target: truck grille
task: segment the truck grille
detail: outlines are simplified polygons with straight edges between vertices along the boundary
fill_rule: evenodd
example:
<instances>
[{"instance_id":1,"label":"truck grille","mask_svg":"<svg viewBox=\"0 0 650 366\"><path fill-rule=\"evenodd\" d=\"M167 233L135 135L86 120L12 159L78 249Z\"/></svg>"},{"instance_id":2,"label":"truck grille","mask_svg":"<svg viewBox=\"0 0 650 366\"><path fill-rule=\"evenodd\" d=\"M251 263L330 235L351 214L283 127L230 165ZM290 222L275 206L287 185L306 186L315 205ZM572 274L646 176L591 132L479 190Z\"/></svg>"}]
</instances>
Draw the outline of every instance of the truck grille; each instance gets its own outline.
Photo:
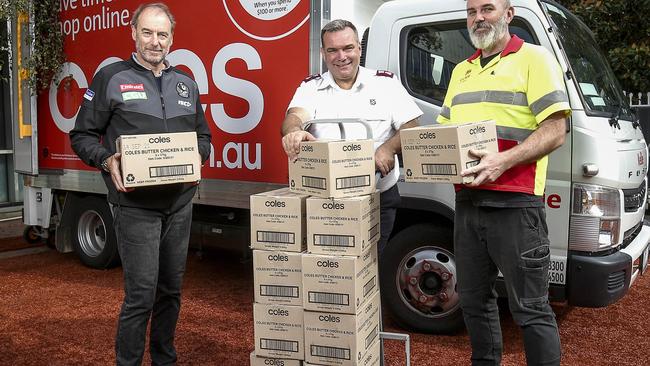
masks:
<instances>
[{"instance_id":1,"label":"truck grille","mask_svg":"<svg viewBox=\"0 0 650 366\"><path fill-rule=\"evenodd\" d=\"M630 189L623 189L624 197L624 206L625 212L636 212L640 207L644 206L646 199L646 192L645 181L638 188Z\"/></svg>"},{"instance_id":2,"label":"truck grille","mask_svg":"<svg viewBox=\"0 0 650 366\"><path fill-rule=\"evenodd\" d=\"M624 248L632 242L640 232L642 228L643 222L640 222L630 229L626 231L625 230L622 246Z\"/></svg>"}]
</instances>

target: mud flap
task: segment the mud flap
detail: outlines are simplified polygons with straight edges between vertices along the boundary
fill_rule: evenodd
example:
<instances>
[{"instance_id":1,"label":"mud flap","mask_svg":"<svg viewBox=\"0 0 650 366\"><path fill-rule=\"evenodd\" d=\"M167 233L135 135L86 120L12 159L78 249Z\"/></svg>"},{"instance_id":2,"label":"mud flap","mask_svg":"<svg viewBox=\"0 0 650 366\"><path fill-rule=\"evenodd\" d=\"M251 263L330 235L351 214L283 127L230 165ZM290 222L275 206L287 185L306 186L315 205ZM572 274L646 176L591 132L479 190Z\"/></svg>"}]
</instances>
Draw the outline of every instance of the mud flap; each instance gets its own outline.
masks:
<instances>
[{"instance_id":1,"label":"mud flap","mask_svg":"<svg viewBox=\"0 0 650 366\"><path fill-rule=\"evenodd\" d=\"M38 226L44 229L49 228L50 224L52 204L52 199L53 197L51 188L45 188L26 186L24 188L24 206L23 220L25 225Z\"/></svg>"}]
</instances>

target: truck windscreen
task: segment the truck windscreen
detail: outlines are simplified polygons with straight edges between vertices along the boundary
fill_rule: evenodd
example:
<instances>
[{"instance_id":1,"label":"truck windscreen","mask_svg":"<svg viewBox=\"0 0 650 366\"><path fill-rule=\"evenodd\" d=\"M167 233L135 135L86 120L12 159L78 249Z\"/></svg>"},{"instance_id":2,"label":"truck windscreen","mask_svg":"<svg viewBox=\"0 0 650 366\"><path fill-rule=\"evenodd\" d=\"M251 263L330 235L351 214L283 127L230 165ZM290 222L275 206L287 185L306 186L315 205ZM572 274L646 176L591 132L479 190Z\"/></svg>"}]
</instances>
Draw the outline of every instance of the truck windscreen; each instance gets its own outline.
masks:
<instances>
[{"instance_id":1,"label":"truck windscreen","mask_svg":"<svg viewBox=\"0 0 650 366\"><path fill-rule=\"evenodd\" d=\"M561 6L554 3L544 3L547 13L555 28L560 42L568 59L572 73L578 84L586 114L591 115L611 117L617 114L621 120L634 121L634 116L624 97L622 89L599 47L592 33L584 23Z\"/></svg>"}]
</instances>

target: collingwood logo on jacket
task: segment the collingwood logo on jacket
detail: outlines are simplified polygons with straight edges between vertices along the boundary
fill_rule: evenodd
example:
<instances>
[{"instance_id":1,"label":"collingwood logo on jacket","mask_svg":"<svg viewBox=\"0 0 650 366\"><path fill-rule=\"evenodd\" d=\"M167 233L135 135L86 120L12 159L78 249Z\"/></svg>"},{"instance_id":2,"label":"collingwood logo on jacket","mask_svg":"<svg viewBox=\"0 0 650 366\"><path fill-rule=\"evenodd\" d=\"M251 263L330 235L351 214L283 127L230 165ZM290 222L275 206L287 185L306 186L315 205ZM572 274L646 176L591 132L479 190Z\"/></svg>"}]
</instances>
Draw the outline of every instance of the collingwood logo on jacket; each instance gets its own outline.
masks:
<instances>
[{"instance_id":1,"label":"collingwood logo on jacket","mask_svg":"<svg viewBox=\"0 0 650 366\"><path fill-rule=\"evenodd\" d=\"M189 89L187 85L186 84L182 82L178 82L176 86L176 90L179 96L183 97L184 98L189 98Z\"/></svg>"}]
</instances>

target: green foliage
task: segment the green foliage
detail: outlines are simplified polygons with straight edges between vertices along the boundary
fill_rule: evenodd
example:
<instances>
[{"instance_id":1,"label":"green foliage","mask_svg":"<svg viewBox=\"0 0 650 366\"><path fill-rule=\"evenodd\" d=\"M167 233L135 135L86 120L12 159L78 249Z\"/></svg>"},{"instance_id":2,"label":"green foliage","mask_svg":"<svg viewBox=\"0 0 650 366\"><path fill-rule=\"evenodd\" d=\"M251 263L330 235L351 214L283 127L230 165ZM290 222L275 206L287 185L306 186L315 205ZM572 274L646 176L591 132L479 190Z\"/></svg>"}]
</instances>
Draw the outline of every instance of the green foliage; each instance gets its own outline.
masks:
<instances>
[{"instance_id":1,"label":"green foliage","mask_svg":"<svg viewBox=\"0 0 650 366\"><path fill-rule=\"evenodd\" d=\"M7 18L16 14L20 11L27 11L29 7L29 0L0 0L0 18Z\"/></svg>"},{"instance_id":2,"label":"green foliage","mask_svg":"<svg viewBox=\"0 0 650 366\"><path fill-rule=\"evenodd\" d=\"M29 13L31 25L34 31L33 39L29 39L27 43L33 43L33 51L25 67L29 78L29 86L34 91L39 91L48 87L51 81L60 70L65 60L63 38L60 28L58 16L59 0L0 0L0 20L10 19L15 20L18 14L22 12ZM2 46L0 52L8 52L8 47ZM0 63L0 70L5 66Z\"/></svg>"},{"instance_id":3,"label":"green foliage","mask_svg":"<svg viewBox=\"0 0 650 366\"><path fill-rule=\"evenodd\" d=\"M29 7L29 0L0 0L0 26L5 26L6 19L10 19L20 12L28 11ZM9 40L2 39L0 42L0 74L6 66L4 63L4 61L7 57L10 47Z\"/></svg>"},{"instance_id":4,"label":"green foliage","mask_svg":"<svg viewBox=\"0 0 650 366\"><path fill-rule=\"evenodd\" d=\"M34 72L34 77L30 77L31 85L41 90L47 88L54 77L58 74L65 59L63 37L59 24L58 13L59 0L39 0L34 3L34 9L35 27L34 52L30 61L28 68Z\"/></svg>"},{"instance_id":5,"label":"green foliage","mask_svg":"<svg viewBox=\"0 0 650 366\"><path fill-rule=\"evenodd\" d=\"M597 41L607 57L610 65L620 82L624 90L634 92L650 90L650 24L647 20L647 14L650 14L650 0L559 0L558 2L563 5L573 13L581 18L594 33Z\"/></svg>"}]
</instances>

